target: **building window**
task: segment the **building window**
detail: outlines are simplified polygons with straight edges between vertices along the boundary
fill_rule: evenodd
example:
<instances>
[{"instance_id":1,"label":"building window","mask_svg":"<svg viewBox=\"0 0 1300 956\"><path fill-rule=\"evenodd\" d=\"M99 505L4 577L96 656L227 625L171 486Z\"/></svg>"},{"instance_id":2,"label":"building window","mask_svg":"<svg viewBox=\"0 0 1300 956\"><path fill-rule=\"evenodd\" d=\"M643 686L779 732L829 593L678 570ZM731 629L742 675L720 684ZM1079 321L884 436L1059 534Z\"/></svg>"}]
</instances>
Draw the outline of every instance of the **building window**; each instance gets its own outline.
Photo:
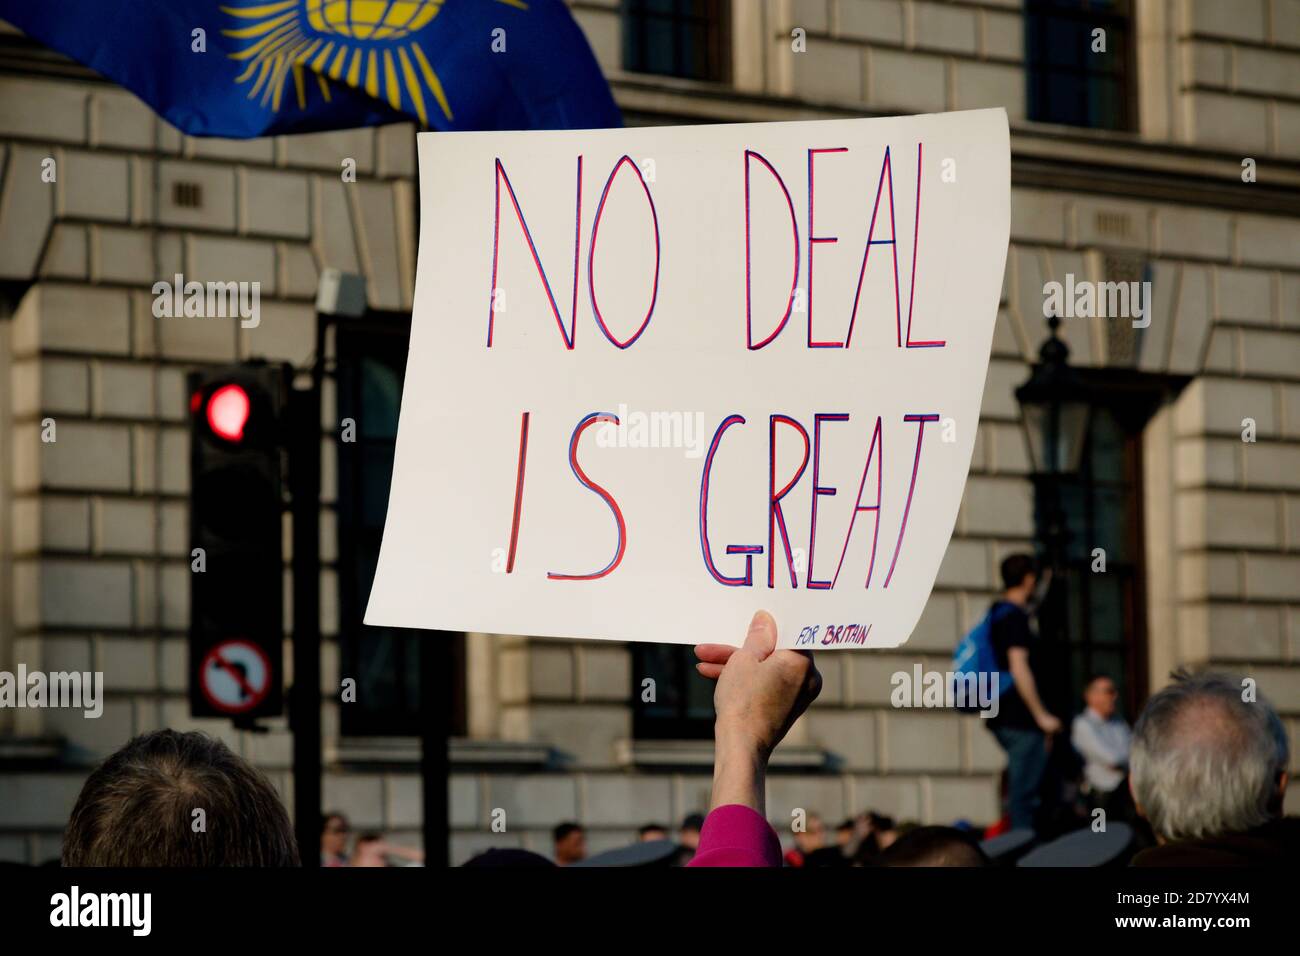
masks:
<instances>
[{"instance_id":1,"label":"building window","mask_svg":"<svg viewBox=\"0 0 1300 956\"><path fill-rule=\"evenodd\" d=\"M340 708L340 731L343 736L395 736L419 734L421 727L420 652L432 640L452 640L453 667L452 734L464 735L464 635L445 635L424 631L363 625L362 620L375 574L387 508L409 334L409 318L369 315L359 323L340 322L336 337L338 418L355 422L355 441L337 441L338 487L338 573L340 604L340 676L356 679L356 701Z\"/></svg>"},{"instance_id":2,"label":"building window","mask_svg":"<svg viewBox=\"0 0 1300 956\"><path fill-rule=\"evenodd\" d=\"M1029 118L1036 121L1115 130L1134 129L1132 0L1025 0L1025 36Z\"/></svg>"},{"instance_id":3,"label":"building window","mask_svg":"<svg viewBox=\"0 0 1300 956\"><path fill-rule=\"evenodd\" d=\"M624 65L626 70L717 82L725 81L728 72L727 41L727 0L623 0Z\"/></svg>"},{"instance_id":4,"label":"building window","mask_svg":"<svg viewBox=\"0 0 1300 956\"><path fill-rule=\"evenodd\" d=\"M1142 600L1141 567L1142 539L1140 433L1130 433L1109 408L1095 408L1090 421L1083 468L1061 489L1068 536L1068 619L1065 633L1068 645L1071 700L1080 701L1084 683L1092 673L1103 673L1113 678L1130 715L1135 715L1139 688L1144 689L1140 652L1146 645L1146 615ZM1095 549L1103 549L1106 572L1093 572Z\"/></svg>"},{"instance_id":5,"label":"building window","mask_svg":"<svg viewBox=\"0 0 1300 956\"><path fill-rule=\"evenodd\" d=\"M696 670L693 648L687 645L638 643L633 645L633 738L647 740L678 739L712 739L714 726L713 682L701 677ZM653 701L647 701L647 679L653 680Z\"/></svg>"},{"instance_id":6,"label":"building window","mask_svg":"<svg viewBox=\"0 0 1300 956\"><path fill-rule=\"evenodd\" d=\"M1145 701L1147 686L1147 628L1144 541L1142 432L1155 410L1182 386L1184 380L1117 369L1079 369L1095 384L1097 394L1113 394L1112 402L1092 406L1079 471L1061 477L1056 492L1065 526L1063 587L1051 589L1053 596L1039 609L1039 627L1045 638L1034 653L1041 656L1044 700L1055 713L1072 713L1080 710L1083 687L1090 676L1101 673L1115 680L1124 712L1132 719ZM1052 502L1051 486L1040 486L1036 498L1037 526L1045 528ZM1100 555L1104 560L1104 572L1097 563Z\"/></svg>"}]
</instances>

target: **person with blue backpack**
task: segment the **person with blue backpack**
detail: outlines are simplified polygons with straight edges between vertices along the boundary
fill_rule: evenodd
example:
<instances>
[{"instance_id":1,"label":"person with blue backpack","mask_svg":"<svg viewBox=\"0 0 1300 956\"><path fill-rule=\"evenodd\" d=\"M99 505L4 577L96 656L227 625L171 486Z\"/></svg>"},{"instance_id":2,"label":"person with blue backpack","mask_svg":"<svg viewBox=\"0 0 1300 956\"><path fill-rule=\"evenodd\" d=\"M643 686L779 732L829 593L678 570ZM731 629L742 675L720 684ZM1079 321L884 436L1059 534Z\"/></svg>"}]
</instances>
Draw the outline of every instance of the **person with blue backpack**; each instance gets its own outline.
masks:
<instances>
[{"instance_id":1,"label":"person with blue backpack","mask_svg":"<svg viewBox=\"0 0 1300 956\"><path fill-rule=\"evenodd\" d=\"M1038 583L1038 565L1031 555L1018 553L1010 555L1000 564L1004 590L975 629L960 644L955 655L954 671L959 674L984 671L993 687L994 705L988 708L987 726L1007 755L1007 802L1011 828L1032 828L1040 801L1039 790L1047 764L1051 737L1061 731L1063 725L1043 704L1035 677L1031 652L1035 635L1031 629L1028 608Z\"/></svg>"}]
</instances>

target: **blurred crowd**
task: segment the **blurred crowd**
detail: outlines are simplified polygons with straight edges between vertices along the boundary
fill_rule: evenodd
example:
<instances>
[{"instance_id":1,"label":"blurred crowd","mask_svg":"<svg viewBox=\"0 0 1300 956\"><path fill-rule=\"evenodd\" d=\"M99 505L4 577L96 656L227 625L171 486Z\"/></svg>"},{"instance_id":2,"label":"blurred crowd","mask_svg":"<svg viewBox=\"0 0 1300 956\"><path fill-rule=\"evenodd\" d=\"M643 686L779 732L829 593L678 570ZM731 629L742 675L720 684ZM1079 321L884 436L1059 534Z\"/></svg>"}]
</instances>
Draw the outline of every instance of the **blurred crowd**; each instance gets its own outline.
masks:
<instances>
[{"instance_id":1,"label":"blurred crowd","mask_svg":"<svg viewBox=\"0 0 1300 956\"><path fill-rule=\"evenodd\" d=\"M1115 682L1100 675L1086 683L1082 710L1073 718L1068 737L1053 741L1055 753L1036 783L1028 827L1013 822L1011 767L1002 775L1003 813L997 821L983 826L961 818L946 825L926 825L867 810L830 826L816 811L796 817L784 839L782 862L787 867L883 866L1270 866L1291 864L1300 848L1300 820L1282 816L1289 750L1283 726L1269 703L1244 694L1242 681L1222 674L1182 675L1153 698L1139 718L1137 736L1117 712ZM586 829L571 820L555 826L550 859L518 849L487 850L466 865L518 865L535 857L538 865L668 866L689 864L699 847L705 816L694 812L673 831L659 822L642 825L637 845L588 856Z\"/></svg>"},{"instance_id":2,"label":"blurred crowd","mask_svg":"<svg viewBox=\"0 0 1300 956\"><path fill-rule=\"evenodd\" d=\"M568 820L555 825L550 855L512 847L491 848L469 860L467 866L989 866L1280 866L1292 863L1300 850L1300 820L1283 815L1291 752L1286 731L1274 707L1255 691L1254 680L1218 673L1180 674L1148 700L1132 727L1119 715L1115 680L1099 673L1086 681L1077 712L1066 721L1049 712L1038 693L1030 612L1038 581L1031 557L1013 555L1002 565L1005 591L959 648L953 665L983 657L1000 676L997 705L978 718L1007 753L1000 819L925 825L866 810L831 826L814 810L793 815L789 832L780 835L765 819L765 780L769 755L822 689L811 653L778 648L775 620L763 611L755 615L743 645L699 645L699 673L716 682L715 768L710 812L690 814L675 827L647 821L631 844L590 856L582 823ZM219 741L200 733L161 730L134 738L89 774L63 836L62 864L70 866L298 866L300 853L284 804L267 778ZM331 811L321 821L319 854L323 867L422 866L424 854L368 831L354 836L346 815Z\"/></svg>"}]
</instances>

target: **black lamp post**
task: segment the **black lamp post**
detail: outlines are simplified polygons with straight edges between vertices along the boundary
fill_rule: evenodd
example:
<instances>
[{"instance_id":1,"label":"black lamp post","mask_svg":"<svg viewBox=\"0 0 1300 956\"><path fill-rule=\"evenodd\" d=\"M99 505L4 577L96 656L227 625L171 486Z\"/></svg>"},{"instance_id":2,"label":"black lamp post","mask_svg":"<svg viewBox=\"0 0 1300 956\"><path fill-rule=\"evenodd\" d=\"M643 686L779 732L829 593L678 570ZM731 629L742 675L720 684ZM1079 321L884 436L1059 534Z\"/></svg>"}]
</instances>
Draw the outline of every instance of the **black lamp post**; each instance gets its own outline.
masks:
<instances>
[{"instance_id":1,"label":"black lamp post","mask_svg":"<svg viewBox=\"0 0 1300 956\"><path fill-rule=\"evenodd\" d=\"M1040 506L1040 537L1054 574L1064 566L1067 533L1064 513L1061 506L1061 482L1078 471L1086 442L1093 397L1090 386L1069 362L1069 348L1057 333L1062 321L1054 314L1048 318L1049 336L1039 349L1039 362L1034 365L1030 378L1016 390L1015 395L1022 408L1022 422L1033 468L1033 477Z\"/></svg>"},{"instance_id":2,"label":"black lamp post","mask_svg":"<svg viewBox=\"0 0 1300 956\"><path fill-rule=\"evenodd\" d=\"M1048 317L1049 336L1041 347L1029 379L1014 392L1022 410L1022 423L1033 467L1037 537L1051 577L1036 613L1040 635L1049 640L1041 653L1047 672L1064 676L1068 671L1068 581L1065 573L1068 561L1068 526L1062 502L1062 484L1078 472L1086 443L1094 394L1085 378L1068 362L1069 348L1057 333L1062 321L1054 314ZM1047 681L1041 690L1051 705L1065 703L1069 690L1066 681Z\"/></svg>"},{"instance_id":3,"label":"black lamp post","mask_svg":"<svg viewBox=\"0 0 1300 956\"><path fill-rule=\"evenodd\" d=\"M1091 388L1076 369L1068 363L1069 348L1057 333L1062 321L1054 314L1048 318L1049 337L1040 347L1039 358L1028 381L1016 389L1015 395L1022 408L1022 417L1035 475L1058 478L1078 470L1086 438L1093 396Z\"/></svg>"}]
</instances>

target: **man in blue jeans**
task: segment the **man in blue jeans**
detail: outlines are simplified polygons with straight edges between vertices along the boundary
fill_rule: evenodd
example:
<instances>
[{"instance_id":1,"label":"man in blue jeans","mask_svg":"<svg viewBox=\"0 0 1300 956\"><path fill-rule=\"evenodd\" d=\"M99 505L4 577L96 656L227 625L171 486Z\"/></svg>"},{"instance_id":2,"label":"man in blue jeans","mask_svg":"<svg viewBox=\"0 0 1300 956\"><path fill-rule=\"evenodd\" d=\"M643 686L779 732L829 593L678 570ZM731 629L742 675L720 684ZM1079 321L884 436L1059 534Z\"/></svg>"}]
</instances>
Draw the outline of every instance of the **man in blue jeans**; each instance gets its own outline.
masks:
<instances>
[{"instance_id":1,"label":"man in blue jeans","mask_svg":"<svg viewBox=\"0 0 1300 956\"><path fill-rule=\"evenodd\" d=\"M999 696L997 716L987 719L989 728L1008 757L1008 808L1012 828L1032 828L1039 803L1039 789L1047 763L1049 738L1061 730L1061 722L1047 710L1039 697L1032 664L1031 648L1034 635L1030 628L1027 607L1037 584L1037 567L1034 557L1024 554L1012 554L1001 563L1004 594L994 605L991 641L999 670L1011 672L1014 685Z\"/></svg>"}]
</instances>

